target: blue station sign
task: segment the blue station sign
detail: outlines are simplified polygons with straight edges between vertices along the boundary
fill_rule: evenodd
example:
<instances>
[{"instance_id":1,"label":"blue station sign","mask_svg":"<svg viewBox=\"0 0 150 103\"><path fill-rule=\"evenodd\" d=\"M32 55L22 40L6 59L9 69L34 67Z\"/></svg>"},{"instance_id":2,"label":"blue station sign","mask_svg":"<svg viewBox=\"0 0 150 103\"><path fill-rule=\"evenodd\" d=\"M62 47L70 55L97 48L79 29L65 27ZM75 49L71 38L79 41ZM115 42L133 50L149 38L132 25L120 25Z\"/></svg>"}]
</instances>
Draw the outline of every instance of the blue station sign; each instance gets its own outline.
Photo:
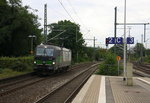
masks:
<instances>
[{"instance_id":1,"label":"blue station sign","mask_svg":"<svg viewBox=\"0 0 150 103\"><path fill-rule=\"evenodd\" d=\"M134 44L134 37L127 37L127 44Z\"/></svg>"},{"instance_id":2,"label":"blue station sign","mask_svg":"<svg viewBox=\"0 0 150 103\"><path fill-rule=\"evenodd\" d=\"M116 44L123 44L123 38L121 37L117 37L116 40Z\"/></svg>"},{"instance_id":3,"label":"blue station sign","mask_svg":"<svg viewBox=\"0 0 150 103\"><path fill-rule=\"evenodd\" d=\"M123 44L123 38L121 37L116 37L116 40L115 37L109 37L107 38L106 39L106 44ZM134 37L127 37L127 39L126 40L128 41L126 41L128 45L129 44L134 44Z\"/></svg>"},{"instance_id":4,"label":"blue station sign","mask_svg":"<svg viewBox=\"0 0 150 103\"><path fill-rule=\"evenodd\" d=\"M115 38L113 37L108 37L106 42L108 43L106 44L114 44L115 42Z\"/></svg>"}]
</instances>

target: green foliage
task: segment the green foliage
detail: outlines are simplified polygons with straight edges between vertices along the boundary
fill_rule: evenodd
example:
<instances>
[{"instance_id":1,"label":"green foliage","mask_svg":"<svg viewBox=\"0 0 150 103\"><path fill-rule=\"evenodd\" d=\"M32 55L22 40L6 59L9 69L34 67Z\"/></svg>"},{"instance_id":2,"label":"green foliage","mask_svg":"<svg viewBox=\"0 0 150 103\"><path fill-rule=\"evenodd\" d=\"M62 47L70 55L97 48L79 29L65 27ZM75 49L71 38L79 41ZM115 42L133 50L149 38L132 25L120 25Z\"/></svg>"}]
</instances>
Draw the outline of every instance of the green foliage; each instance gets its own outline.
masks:
<instances>
[{"instance_id":1,"label":"green foliage","mask_svg":"<svg viewBox=\"0 0 150 103\"><path fill-rule=\"evenodd\" d=\"M71 22L72 21L63 20L65 21L58 21L58 23L56 23L50 24L50 29L51 33L48 36L48 40L56 36L57 37L53 39L48 42L55 44L54 45L62 46L66 48L71 49L73 58L73 62L74 60L76 63L77 59L77 51L79 55L80 56L84 55L83 48L84 50L84 41L82 33L81 34L79 25L76 24ZM65 32L60 35L59 34L62 32L65 31ZM57 36L58 34L60 36Z\"/></svg>"},{"instance_id":2,"label":"green foliage","mask_svg":"<svg viewBox=\"0 0 150 103\"><path fill-rule=\"evenodd\" d=\"M145 52L145 48L143 44L139 43L137 43L133 49L134 49L135 53L134 52L134 57L139 58L140 58L141 54L141 49L143 52L143 57L145 55L144 50Z\"/></svg>"},{"instance_id":3,"label":"green foliage","mask_svg":"<svg viewBox=\"0 0 150 103\"><path fill-rule=\"evenodd\" d=\"M0 69L0 78L5 78L14 76L19 75L26 73L28 72L20 72L14 71L11 69L6 68L4 69Z\"/></svg>"},{"instance_id":4,"label":"green foliage","mask_svg":"<svg viewBox=\"0 0 150 103\"><path fill-rule=\"evenodd\" d=\"M97 74L106 75L118 75L117 64L116 57L117 56L111 53L107 53L106 57L103 63L99 65L99 72L98 70Z\"/></svg>"},{"instance_id":5,"label":"green foliage","mask_svg":"<svg viewBox=\"0 0 150 103\"><path fill-rule=\"evenodd\" d=\"M150 56L150 49L146 49L145 52L145 56Z\"/></svg>"},{"instance_id":6,"label":"green foliage","mask_svg":"<svg viewBox=\"0 0 150 103\"><path fill-rule=\"evenodd\" d=\"M94 52L94 48L90 47L84 47L83 51L84 49L84 55L82 57L86 59L84 60L90 61L94 60L93 59L94 54L93 56Z\"/></svg>"},{"instance_id":7,"label":"green foliage","mask_svg":"<svg viewBox=\"0 0 150 103\"><path fill-rule=\"evenodd\" d=\"M11 69L12 70L21 72L24 71L32 71L33 65L33 57L20 57L16 58L12 57L13 58L7 57L1 57L0 60L0 66L1 70L7 68Z\"/></svg>"},{"instance_id":8,"label":"green foliage","mask_svg":"<svg viewBox=\"0 0 150 103\"><path fill-rule=\"evenodd\" d=\"M40 29L39 28L40 25L37 20L38 20L38 17L32 13L31 14L28 10L29 8L28 6L22 7L21 2L21 0L2 0L0 3L0 35L1 33L0 40L0 56L19 56L28 55L29 53L31 41L31 38L27 37L30 35L36 35L36 40L34 40L34 45L36 45L40 43L42 38L41 33L42 30Z\"/></svg>"},{"instance_id":9,"label":"green foliage","mask_svg":"<svg viewBox=\"0 0 150 103\"><path fill-rule=\"evenodd\" d=\"M107 50L105 49L100 48L96 48L95 60L100 61L105 60L103 59L107 56L106 55Z\"/></svg>"},{"instance_id":10,"label":"green foliage","mask_svg":"<svg viewBox=\"0 0 150 103\"><path fill-rule=\"evenodd\" d=\"M122 59L123 57L123 44L116 44L116 55L121 57ZM110 48L109 51L113 53L115 53L115 46L114 46Z\"/></svg>"},{"instance_id":11,"label":"green foliage","mask_svg":"<svg viewBox=\"0 0 150 103\"><path fill-rule=\"evenodd\" d=\"M143 44L139 43L137 43L134 47L129 50L131 51L127 53L129 54L130 52L130 60L132 61L141 62L147 62L148 60L147 59L149 58L146 56L150 56L150 49L146 49ZM142 58L141 59L141 57L142 57ZM146 61L145 61L145 60L146 60Z\"/></svg>"},{"instance_id":12,"label":"green foliage","mask_svg":"<svg viewBox=\"0 0 150 103\"><path fill-rule=\"evenodd\" d=\"M149 63L150 63L150 55L144 58L144 62Z\"/></svg>"},{"instance_id":13,"label":"green foliage","mask_svg":"<svg viewBox=\"0 0 150 103\"><path fill-rule=\"evenodd\" d=\"M150 49L146 49L145 52L144 62L146 63L150 63Z\"/></svg>"},{"instance_id":14,"label":"green foliage","mask_svg":"<svg viewBox=\"0 0 150 103\"><path fill-rule=\"evenodd\" d=\"M84 53L80 53L79 56L78 62L82 62L93 61L93 60L97 61L101 61L105 58L106 52L106 50L101 48L95 48L95 51L93 47L87 47L85 45L82 52ZM95 59L94 57L95 54Z\"/></svg>"}]
</instances>

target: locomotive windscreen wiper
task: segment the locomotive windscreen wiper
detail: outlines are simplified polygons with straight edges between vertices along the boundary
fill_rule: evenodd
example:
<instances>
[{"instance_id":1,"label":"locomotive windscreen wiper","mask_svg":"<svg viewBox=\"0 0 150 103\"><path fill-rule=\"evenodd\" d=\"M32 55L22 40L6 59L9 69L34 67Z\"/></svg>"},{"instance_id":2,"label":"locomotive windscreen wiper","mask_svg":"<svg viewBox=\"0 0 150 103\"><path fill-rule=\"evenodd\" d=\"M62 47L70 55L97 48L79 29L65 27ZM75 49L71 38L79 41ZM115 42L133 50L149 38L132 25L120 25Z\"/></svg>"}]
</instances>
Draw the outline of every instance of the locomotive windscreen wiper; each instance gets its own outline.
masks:
<instances>
[{"instance_id":1,"label":"locomotive windscreen wiper","mask_svg":"<svg viewBox=\"0 0 150 103\"><path fill-rule=\"evenodd\" d=\"M48 55L46 51L46 49L44 49L44 56L48 56Z\"/></svg>"}]
</instances>

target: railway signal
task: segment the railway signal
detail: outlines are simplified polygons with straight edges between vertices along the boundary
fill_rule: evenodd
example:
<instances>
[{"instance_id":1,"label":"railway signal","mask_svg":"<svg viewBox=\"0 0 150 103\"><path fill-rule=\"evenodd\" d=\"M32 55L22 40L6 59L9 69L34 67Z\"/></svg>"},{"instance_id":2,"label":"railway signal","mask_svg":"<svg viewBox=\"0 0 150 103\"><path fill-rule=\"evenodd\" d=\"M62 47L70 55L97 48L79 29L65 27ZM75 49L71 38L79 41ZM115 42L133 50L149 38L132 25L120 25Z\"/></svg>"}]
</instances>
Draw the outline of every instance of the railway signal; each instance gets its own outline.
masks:
<instances>
[{"instance_id":1,"label":"railway signal","mask_svg":"<svg viewBox=\"0 0 150 103\"><path fill-rule=\"evenodd\" d=\"M107 47L108 45L108 43L109 41L107 37L105 41L107 43L105 43Z\"/></svg>"},{"instance_id":2,"label":"railway signal","mask_svg":"<svg viewBox=\"0 0 150 103\"><path fill-rule=\"evenodd\" d=\"M31 48L30 53L32 56L33 52L33 38L37 38L36 37L35 35L30 35L27 37L31 38Z\"/></svg>"}]
</instances>

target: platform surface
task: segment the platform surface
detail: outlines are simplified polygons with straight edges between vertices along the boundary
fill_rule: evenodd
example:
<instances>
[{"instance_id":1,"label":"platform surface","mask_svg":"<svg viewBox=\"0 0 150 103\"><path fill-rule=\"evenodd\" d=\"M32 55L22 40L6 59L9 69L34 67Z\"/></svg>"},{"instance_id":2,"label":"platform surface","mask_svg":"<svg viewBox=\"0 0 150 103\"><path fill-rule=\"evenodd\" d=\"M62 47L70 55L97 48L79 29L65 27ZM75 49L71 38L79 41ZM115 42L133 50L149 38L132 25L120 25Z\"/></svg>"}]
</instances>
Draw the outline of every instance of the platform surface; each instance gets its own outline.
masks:
<instances>
[{"instance_id":1,"label":"platform surface","mask_svg":"<svg viewBox=\"0 0 150 103\"><path fill-rule=\"evenodd\" d=\"M144 78L134 77L133 80L134 83L133 86L128 86L127 87L126 82L124 82L122 77L112 76L108 76L92 75L90 78L82 88L78 94L76 96L72 102L73 103L150 103L150 78Z\"/></svg>"}]
</instances>

